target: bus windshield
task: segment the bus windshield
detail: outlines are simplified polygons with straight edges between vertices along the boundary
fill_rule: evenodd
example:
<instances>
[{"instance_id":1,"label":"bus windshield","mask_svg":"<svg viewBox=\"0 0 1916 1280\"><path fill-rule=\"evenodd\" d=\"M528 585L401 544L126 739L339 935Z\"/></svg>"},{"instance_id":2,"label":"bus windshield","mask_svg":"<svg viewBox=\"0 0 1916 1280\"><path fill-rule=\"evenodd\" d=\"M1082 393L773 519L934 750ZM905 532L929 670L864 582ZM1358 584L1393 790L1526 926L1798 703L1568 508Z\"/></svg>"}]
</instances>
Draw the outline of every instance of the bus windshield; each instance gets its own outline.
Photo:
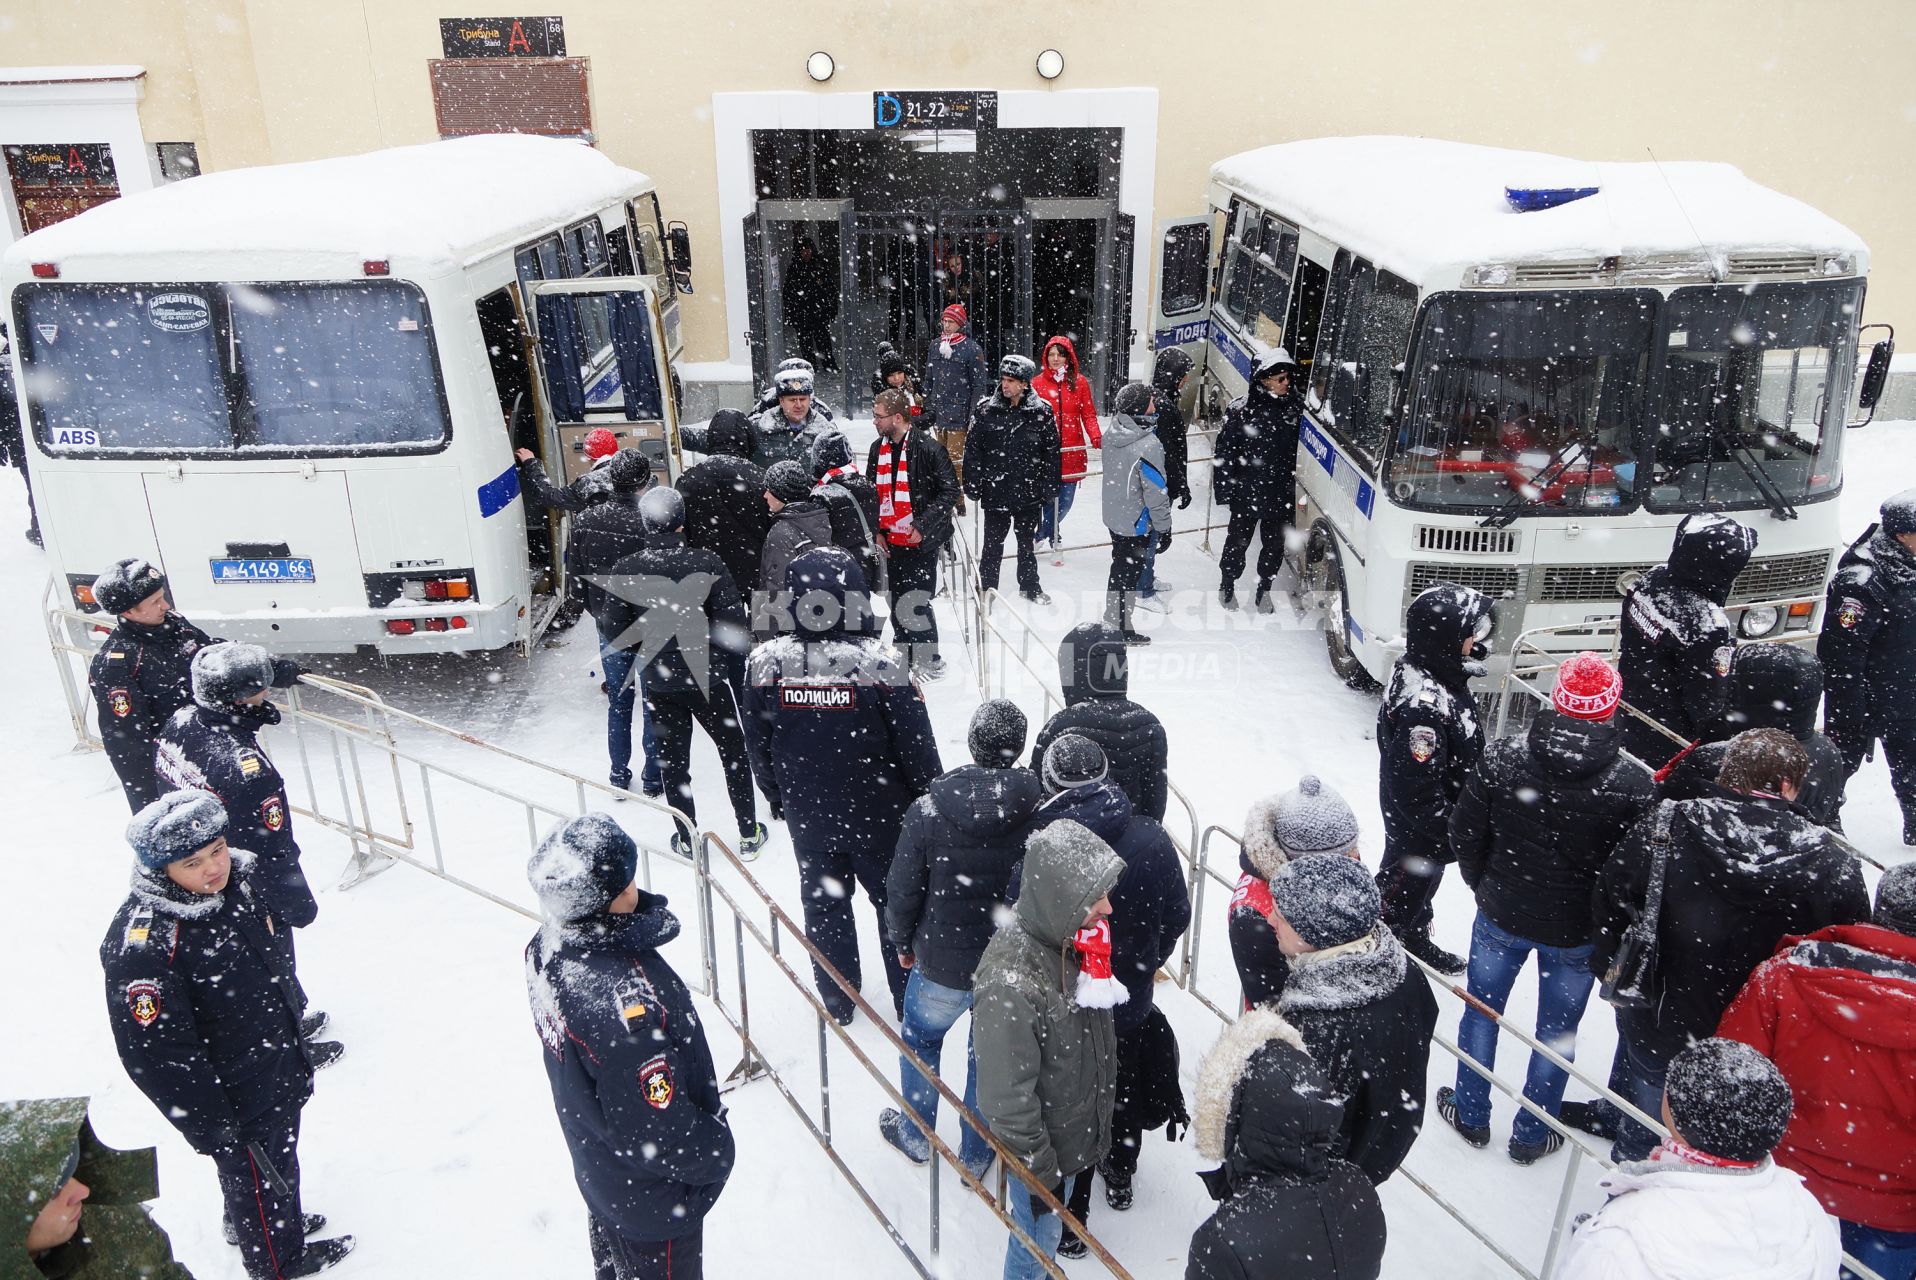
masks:
<instances>
[{"instance_id":1,"label":"bus windshield","mask_svg":"<svg viewBox=\"0 0 1916 1280\"><path fill-rule=\"evenodd\" d=\"M423 299L417 288L395 280L314 284L34 285L22 292L22 360L38 438L53 451L321 452L433 447L447 439L447 417Z\"/></svg>"},{"instance_id":2,"label":"bus windshield","mask_svg":"<svg viewBox=\"0 0 1916 1280\"><path fill-rule=\"evenodd\" d=\"M1535 511L1618 509L1631 504L1636 475L1635 430L1642 406L1660 297L1652 290L1609 289L1435 294L1424 309L1414 347L1417 363L1410 410L1396 436L1387 479L1391 495L1403 506L1497 510L1513 504Z\"/></svg>"},{"instance_id":3,"label":"bus windshield","mask_svg":"<svg viewBox=\"0 0 1916 1280\"><path fill-rule=\"evenodd\" d=\"M1651 509L1660 511L1749 507L1794 503L1833 492L1840 482L1840 448L1862 286L1857 280L1692 287L1675 290L1666 305L1658 410L1645 444L1653 458L1646 498Z\"/></svg>"}]
</instances>

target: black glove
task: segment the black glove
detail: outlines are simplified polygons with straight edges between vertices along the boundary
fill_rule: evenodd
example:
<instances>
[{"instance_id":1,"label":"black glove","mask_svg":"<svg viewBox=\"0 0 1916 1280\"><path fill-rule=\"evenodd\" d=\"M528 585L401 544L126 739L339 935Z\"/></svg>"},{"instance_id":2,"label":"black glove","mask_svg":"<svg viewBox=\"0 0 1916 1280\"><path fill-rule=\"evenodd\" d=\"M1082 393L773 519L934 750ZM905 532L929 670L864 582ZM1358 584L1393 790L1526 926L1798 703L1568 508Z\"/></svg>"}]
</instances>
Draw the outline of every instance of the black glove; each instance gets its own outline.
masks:
<instances>
[{"instance_id":1,"label":"black glove","mask_svg":"<svg viewBox=\"0 0 1916 1280\"><path fill-rule=\"evenodd\" d=\"M1034 1219L1049 1215L1052 1211L1048 1203L1034 1195L1031 1199L1031 1208ZM1053 1197L1062 1203L1066 1196L1066 1183L1061 1179L1051 1190Z\"/></svg>"},{"instance_id":2,"label":"black glove","mask_svg":"<svg viewBox=\"0 0 1916 1280\"><path fill-rule=\"evenodd\" d=\"M274 688L287 688L296 684L304 670L292 660L282 657L274 657L273 662L274 672L272 682Z\"/></svg>"},{"instance_id":3,"label":"black glove","mask_svg":"<svg viewBox=\"0 0 1916 1280\"><path fill-rule=\"evenodd\" d=\"M1164 554L1172 547L1173 535L1169 530L1158 535L1156 550L1157 554Z\"/></svg>"},{"instance_id":4,"label":"black glove","mask_svg":"<svg viewBox=\"0 0 1916 1280\"><path fill-rule=\"evenodd\" d=\"M1190 507L1192 500L1192 495L1188 490L1179 494L1176 499L1176 504L1179 509L1184 509Z\"/></svg>"}]
</instances>

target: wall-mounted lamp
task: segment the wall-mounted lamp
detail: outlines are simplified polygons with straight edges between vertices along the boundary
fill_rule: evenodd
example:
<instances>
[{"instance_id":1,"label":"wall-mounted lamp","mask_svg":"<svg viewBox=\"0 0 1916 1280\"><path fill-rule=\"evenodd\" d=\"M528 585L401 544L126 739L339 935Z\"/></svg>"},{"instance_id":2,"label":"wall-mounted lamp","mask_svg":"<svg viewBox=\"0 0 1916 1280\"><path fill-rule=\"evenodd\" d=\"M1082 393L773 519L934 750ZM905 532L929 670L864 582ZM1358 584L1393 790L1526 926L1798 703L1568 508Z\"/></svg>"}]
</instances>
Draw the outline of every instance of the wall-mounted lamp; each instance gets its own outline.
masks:
<instances>
[{"instance_id":1,"label":"wall-mounted lamp","mask_svg":"<svg viewBox=\"0 0 1916 1280\"><path fill-rule=\"evenodd\" d=\"M812 53L806 60L806 71L812 80L822 83L830 80L835 72L835 62L830 54L822 50Z\"/></svg>"},{"instance_id":2,"label":"wall-mounted lamp","mask_svg":"<svg viewBox=\"0 0 1916 1280\"><path fill-rule=\"evenodd\" d=\"M1062 74L1064 67L1064 58L1060 51L1048 48L1042 51L1036 58L1036 70L1041 77L1047 80L1054 80Z\"/></svg>"}]
</instances>

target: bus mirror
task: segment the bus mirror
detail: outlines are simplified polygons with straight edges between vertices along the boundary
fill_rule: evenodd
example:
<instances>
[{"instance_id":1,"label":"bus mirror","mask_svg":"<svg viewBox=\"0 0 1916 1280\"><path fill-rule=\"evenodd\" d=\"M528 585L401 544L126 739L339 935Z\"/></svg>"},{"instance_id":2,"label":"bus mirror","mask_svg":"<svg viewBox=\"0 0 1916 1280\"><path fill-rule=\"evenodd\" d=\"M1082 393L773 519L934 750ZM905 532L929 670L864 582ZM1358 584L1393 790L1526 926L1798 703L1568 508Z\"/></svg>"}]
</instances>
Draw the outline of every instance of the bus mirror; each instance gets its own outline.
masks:
<instances>
[{"instance_id":1,"label":"bus mirror","mask_svg":"<svg viewBox=\"0 0 1916 1280\"><path fill-rule=\"evenodd\" d=\"M684 222L671 222L666 229L666 251L669 265L675 275L689 278L693 268L693 264L689 230Z\"/></svg>"},{"instance_id":2,"label":"bus mirror","mask_svg":"<svg viewBox=\"0 0 1916 1280\"><path fill-rule=\"evenodd\" d=\"M1359 396L1359 366L1351 362L1338 362L1333 371L1329 408L1333 421L1341 423L1353 423Z\"/></svg>"},{"instance_id":3,"label":"bus mirror","mask_svg":"<svg viewBox=\"0 0 1916 1280\"><path fill-rule=\"evenodd\" d=\"M1862 421L1849 423L1851 427L1864 426L1873 419L1875 409L1883 394L1894 355L1895 343L1892 328L1889 337L1875 343L1871 349L1858 392L1858 407L1869 412ZM1872 325L1867 328L1881 327L1888 329L1888 325Z\"/></svg>"}]
</instances>

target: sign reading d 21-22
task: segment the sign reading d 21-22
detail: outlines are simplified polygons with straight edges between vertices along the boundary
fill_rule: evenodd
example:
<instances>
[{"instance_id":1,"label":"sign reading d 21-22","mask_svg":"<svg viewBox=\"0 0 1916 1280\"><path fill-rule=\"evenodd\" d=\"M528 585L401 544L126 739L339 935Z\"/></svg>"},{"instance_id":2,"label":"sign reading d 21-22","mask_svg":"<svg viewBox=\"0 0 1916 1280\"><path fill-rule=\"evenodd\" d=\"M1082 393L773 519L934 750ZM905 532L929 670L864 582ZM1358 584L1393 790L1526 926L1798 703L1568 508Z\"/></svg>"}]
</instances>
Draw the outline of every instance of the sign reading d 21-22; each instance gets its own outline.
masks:
<instances>
[{"instance_id":1,"label":"sign reading d 21-22","mask_svg":"<svg viewBox=\"0 0 1916 1280\"><path fill-rule=\"evenodd\" d=\"M874 93L874 128L971 130L996 128L998 96L995 90L981 91L878 91Z\"/></svg>"}]
</instances>

